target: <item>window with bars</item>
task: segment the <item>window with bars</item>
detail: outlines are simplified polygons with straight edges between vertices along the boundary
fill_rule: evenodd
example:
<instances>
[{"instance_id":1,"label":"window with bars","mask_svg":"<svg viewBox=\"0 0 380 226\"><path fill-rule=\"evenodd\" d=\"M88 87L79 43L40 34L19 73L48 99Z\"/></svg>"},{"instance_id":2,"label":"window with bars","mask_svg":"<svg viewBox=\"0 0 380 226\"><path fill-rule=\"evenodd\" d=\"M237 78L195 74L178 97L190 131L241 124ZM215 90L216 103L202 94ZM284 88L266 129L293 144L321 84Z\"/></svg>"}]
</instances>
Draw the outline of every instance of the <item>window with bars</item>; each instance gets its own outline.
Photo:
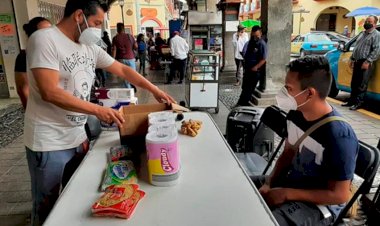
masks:
<instances>
[{"instance_id":1,"label":"window with bars","mask_svg":"<svg viewBox=\"0 0 380 226\"><path fill-rule=\"evenodd\" d=\"M52 24L56 24L63 18L64 12L64 6L58 5L51 3L39 0L38 1L38 5L39 13L41 16L46 18L49 19Z\"/></svg>"}]
</instances>

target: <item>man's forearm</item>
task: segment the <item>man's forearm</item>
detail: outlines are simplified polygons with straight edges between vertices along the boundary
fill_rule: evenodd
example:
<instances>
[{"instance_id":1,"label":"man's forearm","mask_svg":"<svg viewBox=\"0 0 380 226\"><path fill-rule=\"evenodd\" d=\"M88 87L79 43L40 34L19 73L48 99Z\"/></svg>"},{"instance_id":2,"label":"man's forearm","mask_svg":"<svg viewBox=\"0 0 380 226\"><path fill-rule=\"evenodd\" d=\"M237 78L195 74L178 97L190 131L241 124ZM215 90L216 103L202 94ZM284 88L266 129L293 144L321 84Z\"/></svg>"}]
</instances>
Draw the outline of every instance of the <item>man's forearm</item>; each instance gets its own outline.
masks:
<instances>
[{"instance_id":1,"label":"man's forearm","mask_svg":"<svg viewBox=\"0 0 380 226\"><path fill-rule=\"evenodd\" d=\"M256 66L259 70L266 62L266 60L264 59L260 61Z\"/></svg>"},{"instance_id":2,"label":"man's forearm","mask_svg":"<svg viewBox=\"0 0 380 226\"><path fill-rule=\"evenodd\" d=\"M310 190L300 189L284 188L284 192L286 193L286 200L289 201L301 201L306 202L313 203L317 205L335 205L344 203L348 201L350 196L349 191L347 192L338 192L330 190Z\"/></svg>"},{"instance_id":3,"label":"man's forearm","mask_svg":"<svg viewBox=\"0 0 380 226\"><path fill-rule=\"evenodd\" d=\"M291 149L289 144L285 144L284 150L277 161L273 170L269 177L269 179L266 183L271 186L274 181L276 181L280 175L284 173L291 164L294 157L296 153L296 151Z\"/></svg>"}]
</instances>

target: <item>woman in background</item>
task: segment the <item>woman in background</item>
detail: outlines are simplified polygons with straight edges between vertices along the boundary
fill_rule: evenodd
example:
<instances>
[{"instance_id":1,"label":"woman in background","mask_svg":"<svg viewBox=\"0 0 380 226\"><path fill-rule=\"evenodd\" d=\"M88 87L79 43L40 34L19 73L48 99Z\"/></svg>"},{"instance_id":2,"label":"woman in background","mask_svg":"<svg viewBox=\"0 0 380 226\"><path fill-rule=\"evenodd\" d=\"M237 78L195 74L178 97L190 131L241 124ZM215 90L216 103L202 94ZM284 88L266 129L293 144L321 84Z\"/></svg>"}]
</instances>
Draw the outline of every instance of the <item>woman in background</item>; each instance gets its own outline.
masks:
<instances>
[{"instance_id":1,"label":"woman in background","mask_svg":"<svg viewBox=\"0 0 380 226\"><path fill-rule=\"evenodd\" d=\"M137 36L138 54L138 58L140 62L139 73L145 76L147 75L145 71L145 67L146 57L147 46L144 40L144 34L141 34L141 33ZM141 71L142 69L142 73Z\"/></svg>"},{"instance_id":2,"label":"woman in background","mask_svg":"<svg viewBox=\"0 0 380 226\"><path fill-rule=\"evenodd\" d=\"M28 83L26 65L27 65L26 60L26 51L22 49L18 55L17 54L14 71L15 73L15 80L17 92L23 105L24 109L26 109L28 96L29 96L29 87ZM23 28L27 36L29 37L36 31L40 29L46 28L51 26L51 25L50 21L45 18L41 17L36 17L28 21L30 22L25 24L24 23Z\"/></svg>"}]
</instances>

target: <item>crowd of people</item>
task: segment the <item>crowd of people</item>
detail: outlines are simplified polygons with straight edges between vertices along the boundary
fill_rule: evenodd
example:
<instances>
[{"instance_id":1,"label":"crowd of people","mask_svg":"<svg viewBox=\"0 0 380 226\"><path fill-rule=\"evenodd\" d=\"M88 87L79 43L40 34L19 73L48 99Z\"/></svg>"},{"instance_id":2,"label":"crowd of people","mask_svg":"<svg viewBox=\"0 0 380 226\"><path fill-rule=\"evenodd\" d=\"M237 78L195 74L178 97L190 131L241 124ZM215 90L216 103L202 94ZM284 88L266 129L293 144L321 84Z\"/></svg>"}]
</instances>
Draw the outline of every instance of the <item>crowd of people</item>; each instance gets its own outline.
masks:
<instances>
[{"instance_id":1,"label":"crowd of people","mask_svg":"<svg viewBox=\"0 0 380 226\"><path fill-rule=\"evenodd\" d=\"M106 123L115 123L121 128L124 121L121 113L115 110L97 105L89 102L89 90L97 73L109 72L125 80L125 87L137 86L150 91L159 102L175 102L173 98L145 78L146 73L145 62L147 58L152 61L152 51L162 52L162 47L168 44L157 34L154 40L150 34L147 38L141 33L136 38L125 32L123 23L117 23L117 35L110 40L108 33L104 32L102 38L100 28L109 6L99 0L83 1L67 0L63 19L56 25L52 25L46 18L38 17L33 19L23 27L29 38L27 47L17 58L15 70L17 89L25 109L25 124L24 133L27 159L31 178L33 206L31 225L41 225L48 215L59 195L64 184L63 175L68 162L76 156L85 154L89 148L84 126L88 115L93 115ZM273 171L269 176L251 178L259 190L280 225L328 225L335 219L349 198L351 181L354 173L356 156L358 151L358 141L352 128L326 100L332 81L330 66L324 56L307 56L292 61L287 67L285 84L276 97L279 107L288 111L287 124L288 135L284 150L279 158ZM239 26L237 32L233 37L234 55L237 68L236 75L236 86L243 85L238 105L249 105L250 98L256 86L265 75L265 67L268 53L266 41L259 26L253 26L250 37L245 32L245 27ZM167 83L171 84L177 71L179 72L179 83L183 82L189 45L176 31L169 42L173 65ZM365 54L373 53L365 47L366 43L358 44L352 58L355 76L363 76L378 56ZM379 42L378 32L372 28L377 21L377 17L368 17L366 24L366 32L362 38ZM305 137L301 136L329 117L335 118ZM353 93L350 100L360 103L364 89L362 84L361 89ZM136 58L140 61L139 74L136 67ZM367 82L365 75L360 84Z\"/></svg>"}]
</instances>

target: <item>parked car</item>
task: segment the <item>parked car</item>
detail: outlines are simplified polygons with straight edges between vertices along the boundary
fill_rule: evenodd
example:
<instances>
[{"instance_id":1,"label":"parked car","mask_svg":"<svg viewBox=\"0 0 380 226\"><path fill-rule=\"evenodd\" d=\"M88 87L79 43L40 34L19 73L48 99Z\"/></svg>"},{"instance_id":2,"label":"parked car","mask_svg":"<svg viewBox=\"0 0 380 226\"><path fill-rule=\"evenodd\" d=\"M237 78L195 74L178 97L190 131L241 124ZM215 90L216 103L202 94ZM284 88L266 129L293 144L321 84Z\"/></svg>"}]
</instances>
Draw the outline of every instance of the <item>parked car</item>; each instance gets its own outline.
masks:
<instances>
[{"instance_id":1,"label":"parked car","mask_svg":"<svg viewBox=\"0 0 380 226\"><path fill-rule=\"evenodd\" d=\"M337 49L329 52L324 55L329 61L333 77L333 80L329 96L332 97L336 97L339 91L340 90L348 92L352 92L350 87L352 76L352 69L349 65L352 52L361 33L356 36L352 38L349 42L345 44L341 43ZM380 59L373 63L376 64L372 75L369 82L366 96L371 99L380 101ZM380 26L378 26L376 30L380 31Z\"/></svg>"},{"instance_id":2,"label":"parked car","mask_svg":"<svg viewBox=\"0 0 380 226\"><path fill-rule=\"evenodd\" d=\"M343 35L336 32L328 31L315 31L311 33L319 33L326 34L329 38L331 41L341 43L339 42L343 42L345 43L349 42L351 38L348 37Z\"/></svg>"},{"instance_id":3,"label":"parked car","mask_svg":"<svg viewBox=\"0 0 380 226\"><path fill-rule=\"evenodd\" d=\"M303 56L313 54L324 54L338 47L338 42L331 41L329 37L325 34L323 33L319 33L311 32L304 35L299 35L294 38L291 42L291 52L292 54L296 54L302 57Z\"/></svg>"}]
</instances>

